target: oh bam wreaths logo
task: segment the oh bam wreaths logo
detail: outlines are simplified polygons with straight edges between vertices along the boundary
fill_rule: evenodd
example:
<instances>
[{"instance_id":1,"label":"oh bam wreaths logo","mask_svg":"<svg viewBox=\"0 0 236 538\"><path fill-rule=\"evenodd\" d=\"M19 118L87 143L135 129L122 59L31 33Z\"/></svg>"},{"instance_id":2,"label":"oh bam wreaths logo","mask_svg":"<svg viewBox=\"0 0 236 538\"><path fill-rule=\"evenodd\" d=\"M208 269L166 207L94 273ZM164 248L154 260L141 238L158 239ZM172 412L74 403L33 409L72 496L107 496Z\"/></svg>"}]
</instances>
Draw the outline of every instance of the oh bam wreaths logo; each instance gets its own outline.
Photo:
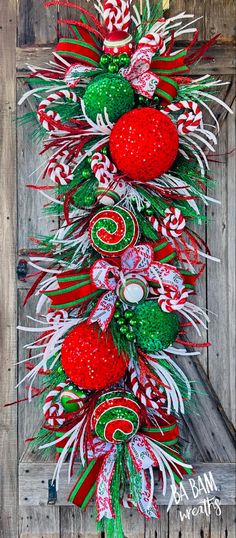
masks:
<instances>
[{"instance_id":1,"label":"oh bam wreaths logo","mask_svg":"<svg viewBox=\"0 0 236 538\"><path fill-rule=\"evenodd\" d=\"M208 518L213 511L217 516L221 516L221 501L214 493L218 491L218 488L214 480L212 472L209 472L195 478L189 478L185 487L182 482L178 488L178 490L175 486L171 485L173 499L176 505L185 504L188 500L190 505L192 498L195 500L197 505L193 507L183 507L179 512L179 516L182 521L195 517L201 514L205 514Z\"/></svg>"}]
</instances>

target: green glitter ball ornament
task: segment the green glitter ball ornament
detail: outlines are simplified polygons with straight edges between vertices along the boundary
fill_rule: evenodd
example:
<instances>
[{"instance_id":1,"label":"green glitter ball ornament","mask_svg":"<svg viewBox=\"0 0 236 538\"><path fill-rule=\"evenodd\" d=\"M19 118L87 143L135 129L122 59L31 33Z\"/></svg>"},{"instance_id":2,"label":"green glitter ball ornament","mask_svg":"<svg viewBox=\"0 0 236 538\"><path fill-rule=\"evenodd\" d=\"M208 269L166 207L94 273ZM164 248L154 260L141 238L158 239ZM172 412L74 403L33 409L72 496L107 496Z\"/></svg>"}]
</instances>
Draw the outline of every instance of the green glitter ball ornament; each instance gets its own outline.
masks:
<instances>
[{"instance_id":1,"label":"green glitter ball ornament","mask_svg":"<svg viewBox=\"0 0 236 538\"><path fill-rule=\"evenodd\" d=\"M133 329L135 333L137 342L137 346L146 352L156 352L168 348L175 340L179 331L178 315L173 312L169 313L163 312L157 302L152 300L139 304L135 310L135 320L137 321L137 325Z\"/></svg>"},{"instance_id":2,"label":"green glitter ball ornament","mask_svg":"<svg viewBox=\"0 0 236 538\"><path fill-rule=\"evenodd\" d=\"M100 113L104 116L104 109L106 108L110 121L114 123L126 112L134 108L135 104L134 93L128 81L118 74L110 74L106 74L97 76L88 86L83 97L84 101L86 114L92 121L96 122L97 115Z\"/></svg>"}]
</instances>

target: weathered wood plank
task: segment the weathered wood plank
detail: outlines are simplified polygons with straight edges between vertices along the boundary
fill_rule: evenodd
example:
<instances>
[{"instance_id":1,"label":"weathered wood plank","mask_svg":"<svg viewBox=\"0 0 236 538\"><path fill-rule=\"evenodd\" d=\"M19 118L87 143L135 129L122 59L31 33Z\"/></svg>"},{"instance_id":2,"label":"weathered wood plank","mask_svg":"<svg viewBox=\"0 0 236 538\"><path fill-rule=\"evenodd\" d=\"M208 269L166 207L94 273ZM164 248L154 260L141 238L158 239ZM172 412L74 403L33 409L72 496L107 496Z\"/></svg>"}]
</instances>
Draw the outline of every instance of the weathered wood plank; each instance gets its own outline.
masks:
<instances>
[{"instance_id":1,"label":"weathered wood plank","mask_svg":"<svg viewBox=\"0 0 236 538\"><path fill-rule=\"evenodd\" d=\"M226 506L222 506L221 509L222 512L220 518L213 514L211 517L211 538L235 538L236 520L235 507Z\"/></svg>"},{"instance_id":2,"label":"weathered wood plank","mask_svg":"<svg viewBox=\"0 0 236 538\"><path fill-rule=\"evenodd\" d=\"M123 509L122 512L122 521L124 534L124 538L142 538L144 537L145 529L145 522L143 517L135 510Z\"/></svg>"},{"instance_id":3,"label":"weathered wood plank","mask_svg":"<svg viewBox=\"0 0 236 538\"><path fill-rule=\"evenodd\" d=\"M19 121L17 132L18 175L18 251L19 255L26 254L29 249L34 246L30 238L35 237L40 234L47 235L52 229L56 229L58 225L58 219L52 218L42 214L42 207L49 202L40 192L27 187L26 185L38 185L42 184L39 179L45 165L48 155L38 155L42 148L42 144L38 142L36 134L38 129L38 123L36 117L32 117L31 123ZM18 108L18 121L25 114L35 113L36 107L34 101L30 102L28 100ZM22 81L18 79L17 90L18 100L29 87L24 85Z\"/></svg>"},{"instance_id":4,"label":"weathered wood plank","mask_svg":"<svg viewBox=\"0 0 236 538\"><path fill-rule=\"evenodd\" d=\"M188 0L170 0L170 8L168 12L169 16L174 16L181 12L185 12L189 14L194 14L194 18L202 17L202 19L198 21L194 26L199 29L199 39L203 40L205 33L204 16L205 4L205 0L200 2L197 0L192 0L191 2ZM189 34L188 37L190 40L193 34ZM186 21L186 23L188 22L190 21Z\"/></svg>"},{"instance_id":5,"label":"weathered wood plank","mask_svg":"<svg viewBox=\"0 0 236 538\"><path fill-rule=\"evenodd\" d=\"M33 508L35 507L21 507L19 514L19 538L59 538L60 534L59 516L59 512L60 508L54 506L44 507Z\"/></svg>"},{"instance_id":6,"label":"weathered wood plank","mask_svg":"<svg viewBox=\"0 0 236 538\"><path fill-rule=\"evenodd\" d=\"M161 519L153 519L146 521L145 526L145 538L169 538L169 519L166 507L162 506L159 508L160 518Z\"/></svg>"},{"instance_id":7,"label":"weathered wood plank","mask_svg":"<svg viewBox=\"0 0 236 538\"><path fill-rule=\"evenodd\" d=\"M205 39L208 39L212 37L217 34L220 34L219 39L222 43L227 44L232 44L235 40L235 32L236 10L236 5L235 0L224 0L220 1L210 0L206 0L205 3L204 17L205 31ZM202 5L202 2L199 2L200 6Z\"/></svg>"},{"instance_id":8,"label":"weathered wood plank","mask_svg":"<svg viewBox=\"0 0 236 538\"><path fill-rule=\"evenodd\" d=\"M214 534L211 534L211 519L204 514L199 513L195 515L200 508L196 506L190 506L188 507L190 514L189 518L187 517L182 522L181 515L186 512L179 507L172 507L169 513L169 537L174 538L215 538Z\"/></svg>"},{"instance_id":9,"label":"weathered wood plank","mask_svg":"<svg viewBox=\"0 0 236 538\"><path fill-rule=\"evenodd\" d=\"M236 204L235 175L235 156L229 153L235 148L235 116L229 114L222 125L217 152L223 156L219 159L222 163L212 163L213 175L217 180L214 192L215 197L221 201L221 206L210 206L208 213L208 241L209 247L221 260L220 264L208 264L207 278L208 296L208 309L216 315L211 315L211 322L209 326L209 339L213 345L208 349L209 363L209 378L220 400L225 412L230 420L235 423L235 410L236 406L235 397L235 342L234 333L236 292L234 275L235 271L236 214L235 210ZM235 88L232 82L227 91L226 101L231 107L235 92Z\"/></svg>"},{"instance_id":10,"label":"weathered wood plank","mask_svg":"<svg viewBox=\"0 0 236 538\"><path fill-rule=\"evenodd\" d=\"M59 6L58 9L58 20L72 20L70 19L78 20L80 17L80 11L75 8L63 6ZM98 13L95 8L94 6L95 2L91 1L79 0L73 0L73 4L77 6L81 6L97 17L98 17ZM59 35L67 36L71 36L69 29L66 24L59 24Z\"/></svg>"},{"instance_id":11,"label":"weathered wood plank","mask_svg":"<svg viewBox=\"0 0 236 538\"><path fill-rule=\"evenodd\" d=\"M17 532L17 443L16 439L17 429L16 423L17 411L16 406L4 408L5 404L14 401L14 387L16 379L16 373L14 365L16 361L16 293L15 285L16 241L15 231L16 227L16 141L14 120L15 116L15 102L16 98L15 79L15 51L16 29L16 0L10 0L1 4L0 17L0 48L2 52L0 61L1 65L0 110L0 158L1 180L1 207L0 216L1 238L0 254L1 264L0 289L1 305L0 328L0 347L1 351L0 358L1 383L0 398L1 420L0 453L0 482L1 486L0 505L0 538L16 538Z\"/></svg>"},{"instance_id":12,"label":"weathered wood plank","mask_svg":"<svg viewBox=\"0 0 236 538\"><path fill-rule=\"evenodd\" d=\"M231 75L235 73L235 54L233 48L219 45L217 45L211 48L211 55L215 60L195 66L193 72L196 75L200 75L206 73L222 75L224 74ZM40 67L45 66L45 64L50 58L53 51L53 47L47 46L38 47L32 46L17 48L17 55L16 64L18 77L24 76L26 74L27 64L36 65Z\"/></svg>"},{"instance_id":13,"label":"weathered wood plank","mask_svg":"<svg viewBox=\"0 0 236 538\"><path fill-rule=\"evenodd\" d=\"M61 533L60 538L96 538L101 535L96 530L96 521L95 506L89 506L84 513L76 507L69 506L71 507L61 507Z\"/></svg>"},{"instance_id":14,"label":"weathered wood plank","mask_svg":"<svg viewBox=\"0 0 236 538\"><path fill-rule=\"evenodd\" d=\"M48 480L52 477L55 466L53 463L35 463L21 462L19 466L19 503L23 506L34 506L47 504L48 492ZM218 495L223 505L233 505L235 500L234 483L235 464L195 463L194 467L198 476L211 471L218 489ZM68 485L68 465L63 463L61 474L57 504L62 506L67 504L68 493L70 488ZM161 496L161 485L159 480L157 491L158 504L163 505L168 504L169 499ZM198 499L194 500L191 496L191 489L187 479L184 479L184 483L187 492L192 504L195 504L203 498L199 495ZM184 497L180 503L187 506L189 503ZM78 463L75 466L75 477L78 470Z\"/></svg>"},{"instance_id":15,"label":"weathered wood plank","mask_svg":"<svg viewBox=\"0 0 236 538\"><path fill-rule=\"evenodd\" d=\"M25 443L26 439L33 437L36 431L40 428L43 418L41 405L39 406L38 398L33 398L31 402L21 402L18 406L18 456L21 460L22 454L30 447L29 443ZM18 290L18 303L19 307L18 320L19 325L27 327L35 325L27 316L35 317L35 308L36 302L35 298L31 298L27 305L23 307L23 301L27 290ZM33 334L26 331L18 330L18 351L19 349L18 361L24 360L28 357L27 352L24 348L25 345L33 340ZM29 384L25 382L18 387L18 398L19 400L27 398L28 392L25 386ZM25 362L19 366L18 379L21 380L26 374ZM38 388L40 385L40 377L35 382L34 386ZM52 452L50 461L54 461L54 454ZM30 452L32 453L32 448L30 448ZM39 416L41 420L39 424Z\"/></svg>"},{"instance_id":16,"label":"weathered wood plank","mask_svg":"<svg viewBox=\"0 0 236 538\"><path fill-rule=\"evenodd\" d=\"M202 20L198 21L196 25L200 32L200 39L211 39L215 34L220 34L219 41L223 43L233 43L235 38L235 4L234 0L224 0L220 1L212 0L201 0L200 2L197 0L170 0L170 8L169 13L173 16L178 13L184 11L188 13L194 14L195 18L202 17Z\"/></svg>"},{"instance_id":17,"label":"weathered wood plank","mask_svg":"<svg viewBox=\"0 0 236 538\"><path fill-rule=\"evenodd\" d=\"M46 9L43 5L43 0L19 0L18 5L18 42L19 46L32 44L43 45L56 42L57 36L56 31L57 11L57 7L51 7L50 9Z\"/></svg>"},{"instance_id":18,"label":"weathered wood plank","mask_svg":"<svg viewBox=\"0 0 236 538\"><path fill-rule=\"evenodd\" d=\"M179 359L178 363L189 379L191 379L195 381L199 395L195 399L191 414L186 417L186 424L190 431L201 453L201 459L211 462L222 461L234 461L235 455L233 432L228 421L224 414L222 407L215 393L212 388L206 375L197 358L188 359Z\"/></svg>"}]
</instances>

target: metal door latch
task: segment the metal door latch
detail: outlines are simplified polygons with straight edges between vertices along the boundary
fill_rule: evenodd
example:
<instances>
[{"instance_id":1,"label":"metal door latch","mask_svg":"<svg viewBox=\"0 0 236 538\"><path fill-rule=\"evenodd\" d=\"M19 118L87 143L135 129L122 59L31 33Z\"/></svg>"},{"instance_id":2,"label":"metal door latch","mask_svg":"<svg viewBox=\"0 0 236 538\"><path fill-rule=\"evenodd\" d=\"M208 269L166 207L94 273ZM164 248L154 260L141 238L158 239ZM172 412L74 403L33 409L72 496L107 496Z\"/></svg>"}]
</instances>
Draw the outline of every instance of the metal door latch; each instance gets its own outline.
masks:
<instances>
[{"instance_id":1,"label":"metal door latch","mask_svg":"<svg viewBox=\"0 0 236 538\"><path fill-rule=\"evenodd\" d=\"M56 482L51 480L48 480L48 505L53 505L56 503L57 499Z\"/></svg>"}]
</instances>

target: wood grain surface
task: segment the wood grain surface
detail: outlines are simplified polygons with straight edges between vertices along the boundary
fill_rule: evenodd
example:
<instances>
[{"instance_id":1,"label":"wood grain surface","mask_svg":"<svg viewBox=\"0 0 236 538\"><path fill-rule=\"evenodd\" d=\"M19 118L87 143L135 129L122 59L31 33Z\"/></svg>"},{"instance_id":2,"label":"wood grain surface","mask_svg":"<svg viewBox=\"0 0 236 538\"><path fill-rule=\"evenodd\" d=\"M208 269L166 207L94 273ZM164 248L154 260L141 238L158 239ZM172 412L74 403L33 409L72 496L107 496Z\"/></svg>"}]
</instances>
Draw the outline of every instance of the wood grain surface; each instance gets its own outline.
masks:
<instances>
[{"instance_id":1,"label":"wood grain surface","mask_svg":"<svg viewBox=\"0 0 236 538\"><path fill-rule=\"evenodd\" d=\"M16 287L15 278L16 256L16 203L17 195L16 172L16 131L15 127L16 103L15 60L16 32L16 0L10 0L1 4L0 17L1 82L0 87L0 159L1 181L1 203L0 218L1 240L0 254L1 266L0 291L1 302L0 325L0 374L1 384L0 397L1 423L0 446L0 537L17 537L17 407L4 407L5 403L15 400L16 369L14 365L17 359L16 338Z\"/></svg>"},{"instance_id":2,"label":"wood grain surface","mask_svg":"<svg viewBox=\"0 0 236 538\"><path fill-rule=\"evenodd\" d=\"M28 126L15 123L17 96L21 96L25 88L24 77L28 63L42 67L49 59L61 25L56 21L72 13L68 8L55 6L45 10L42 0L1 0L0 22L1 66L0 110L1 222L1 323L0 327L1 349L1 382L0 403L1 407L0 472L1 488L0 538L103 538L96 530L93 505L84 513L65 503L69 490L66 477L67 465L63 466L61 486L56 505L47 505L48 491L48 479L52 477L54 464L51 456L43 460L39 454L28 449L24 441L38 426L39 416L35 402L31 407L23 404L18 409L14 406L4 408L4 403L16 400L16 377L23 374L23 366L16 374L15 363L23 358L23 347L29 340L29 335L20 332L16 338L17 317L23 325L28 323L25 315L34 313L34 300L23 311L22 304L28 283L15 281L17 259L24 257L26 261L31 244L29 237L57 227L57 220L41 218L41 208L44 202L43 197L25 188L25 184L37 181L38 173L36 169L41 163L33 135ZM181 430L185 458L195 462L197 473L212 471L219 488L218 495L222 503L222 512L220 518L213 513L208 518L203 514L181 521L181 506L173 506L168 514L159 494L161 517L159 521L146 522L133 510L124 511L123 517L125 538L235 538L234 496L235 454L233 435L235 422L235 298L235 159L231 152L235 147L235 117L226 114L216 105L214 111L219 119L221 129L217 157L212 157L211 169L216 181L214 191L209 194L221 200L221 206L213 205L207 209L208 225L202 232L215 256L221 258L221 264L207 264L207 270L199 288L199 303L209 310L211 321L208 333L212 346L202 354L201 359L185 360L181 364L187 375L196 380L199 393L196 397L194 414L185 417ZM172 15L185 10L203 18L198 23L200 40L209 39L216 33L221 34L211 53L215 60L196 67L195 75L216 74L230 85L222 87L222 97L235 111L235 12L236 4L233 0L171 0L168 12ZM33 101L26 104L17 111L19 116L34 109ZM75 4L93 8L93 1L73 0ZM25 395L22 386L17 393L22 399ZM189 508L196 506L196 501L191 498Z\"/></svg>"}]
</instances>

